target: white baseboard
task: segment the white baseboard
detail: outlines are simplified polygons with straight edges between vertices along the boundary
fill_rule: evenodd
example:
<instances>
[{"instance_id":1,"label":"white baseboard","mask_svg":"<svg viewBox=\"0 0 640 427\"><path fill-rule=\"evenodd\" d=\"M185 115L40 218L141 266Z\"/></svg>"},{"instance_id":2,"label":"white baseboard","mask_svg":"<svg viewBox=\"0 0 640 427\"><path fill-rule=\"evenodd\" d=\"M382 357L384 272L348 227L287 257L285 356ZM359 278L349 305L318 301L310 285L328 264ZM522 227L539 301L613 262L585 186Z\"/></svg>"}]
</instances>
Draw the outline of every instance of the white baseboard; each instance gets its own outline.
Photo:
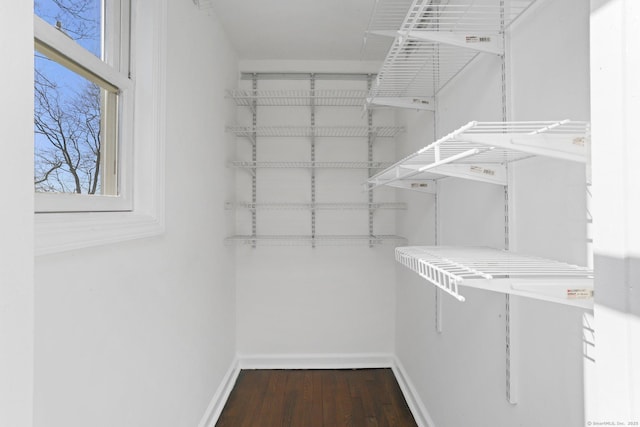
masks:
<instances>
[{"instance_id":1,"label":"white baseboard","mask_svg":"<svg viewBox=\"0 0 640 427\"><path fill-rule=\"evenodd\" d=\"M261 355L238 355L240 369L353 369L376 368L391 368L395 357L391 354L295 354L291 355L285 354L265 354Z\"/></svg>"},{"instance_id":2,"label":"white baseboard","mask_svg":"<svg viewBox=\"0 0 640 427\"><path fill-rule=\"evenodd\" d=\"M435 424L419 396L414 386L406 372L402 364L398 358L394 357L392 369L404 396L418 426L421 427L435 427Z\"/></svg>"},{"instance_id":3,"label":"white baseboard","mask_svg":"<svg viewBox=\"0 0 640 427\"><path fill-rule=\"evenodd\" d=\"M261 355L240 355L234 360L213 397L198 427L214 427L234 386L241 369L349 369L388 368L392 369L407 403L419 427L436 427L400 361L393 354L308 354L292 355L265 354Z\"/></svg>"},{"instance_id":4,"label":"white baseboard","mask_svg":"<svg viewBox=\"0 0 640 427\"><path fill-rule=\"evenodd\" d=\"M240 372L240 366L237 358L233 360L233 361L229 369L225 375L208 406L204 415L199 423L198 427L214 427L234 386Z\"/></svg>"}]
</instances>

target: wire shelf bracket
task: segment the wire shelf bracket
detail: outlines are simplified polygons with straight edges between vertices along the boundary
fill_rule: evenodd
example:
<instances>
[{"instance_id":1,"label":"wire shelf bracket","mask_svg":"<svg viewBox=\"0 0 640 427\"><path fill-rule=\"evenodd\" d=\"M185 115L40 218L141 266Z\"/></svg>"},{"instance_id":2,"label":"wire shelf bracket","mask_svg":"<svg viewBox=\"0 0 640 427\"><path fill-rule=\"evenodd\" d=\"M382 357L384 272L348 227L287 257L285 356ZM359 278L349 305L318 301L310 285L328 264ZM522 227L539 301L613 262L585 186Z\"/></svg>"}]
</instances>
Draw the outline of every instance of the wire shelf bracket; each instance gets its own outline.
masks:
<instances>
[{"instance_id":1,"label":"wire shelf bracket","mask_svg":"<svg viewBox=\"0 0 640 427\"><path fill-rule=\"evenodd\" d=\"M423 193L435 195L437 191L436 188L435 180L403 180L401 181L397 181L391 182L385 185L397 188L411 190Z\"/></svg>"},{"instance_id":2,"label":"wire shelf bracket","mask_svg":"<svg viewBox=\"0 0 640 427\"><path fill-rule=\"evenodd\" d=\"M503 44L503 36L499 34L487 35L482 36L436 31L427 31L415 30L413 31L398 31L399 37L404 37L410 40L415 40L428 41L447 44L453 46L469 49L480 52L489 53L497 55L504 55Z\"/></svg>"},{"instance_id":3,"label":"wire shelf bracket","mask_svg":"<svg viewBox=\"0 0 640 427\"><path fill-rule=\"evenodd\" d=\"M433 97L398 97L384 96L386 97L366 98L367 105L372 106L377 106L394 107L412 109L418 110L435 111L435 103Z\"/></svg>"}]
</instances>

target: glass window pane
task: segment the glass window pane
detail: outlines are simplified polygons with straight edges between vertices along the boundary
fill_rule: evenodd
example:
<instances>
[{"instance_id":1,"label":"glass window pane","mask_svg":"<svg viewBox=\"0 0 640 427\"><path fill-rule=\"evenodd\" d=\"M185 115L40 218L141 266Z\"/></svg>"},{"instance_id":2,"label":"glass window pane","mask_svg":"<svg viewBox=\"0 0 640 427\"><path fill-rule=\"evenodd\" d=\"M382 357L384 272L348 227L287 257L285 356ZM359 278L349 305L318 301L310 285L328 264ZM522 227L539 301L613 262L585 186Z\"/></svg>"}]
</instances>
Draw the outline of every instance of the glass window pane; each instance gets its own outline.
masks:
<instances>
[{"instance_id":1,"label":"glass window pane","mask_svg":"<svg viewBox=\"0 0 640 427\"><path fill-rule=\"evenodd\" d=\"M102 59L103 55L102 49L103 43L102 37L103 17L102 0L34 0L34 8L35 14L63 32L82 46Z\"/></svg>"},{"instance_id":2,"label":"glass window pane","mask_svg":"<svg viewBox=\"0 0 640 427\"><path fill-rule=\"evenodd\" d=\"M36 192L78 193L87 194L117 195L117 128L116 117L118 96L64 67L36 51L35 58L35 75L34 86L35 100L34 137L35 143L34 182Z\"/></svg>"}]
</instances>

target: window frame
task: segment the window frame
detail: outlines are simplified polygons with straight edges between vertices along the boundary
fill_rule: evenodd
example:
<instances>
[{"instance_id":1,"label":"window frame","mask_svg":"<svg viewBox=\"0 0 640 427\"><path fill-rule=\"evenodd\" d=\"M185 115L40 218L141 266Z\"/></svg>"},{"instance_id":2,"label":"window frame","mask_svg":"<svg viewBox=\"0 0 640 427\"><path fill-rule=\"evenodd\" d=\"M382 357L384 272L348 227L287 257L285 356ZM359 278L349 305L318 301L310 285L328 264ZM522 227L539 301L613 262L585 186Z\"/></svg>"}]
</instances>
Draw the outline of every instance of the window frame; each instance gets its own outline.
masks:
<instances>
[{"instance_id":1,"label":"window frame","mask_svg":"<svg viewBox=\"0 0 640 427\"><path fill-rule=\"evenodd\" d=\"M35 252L37 256L160 235L164 232L164 163L165 141L166 54L167 0L131 0L131 29L130 72L137 82L129 88L131 99L135 98L132 108L135 123L131 123L132 143L130 182L132 207L129 211L69 212L39 213L35 215Z\"/></svg>"},{"instance_id":2,"label":"window frame","mask_svg":"<svg viewBox=\"0 0 640 427\"><path fill-rule=\"evenodd\" d=\"M111 168L102 168L104 174L115 173L115 180L103 180L103 188L108 183L116 189L115 195L35 192L35 210L36 214L58 212L131 211L133 206L131 177L132 173L133 136L134 84L130 77L130 37L131 31L130 0L114 0L103 3L104 14L102 19L107 22L108 28L101 31L103 35L102 45L103 58L99 58L61 31L34 13L34 49L60 65L103 88L107 88L117 95L117 103L114 107L110 105L101 112L102 117L114 115L100 125L104 127L102 146L103 153L110 153L116 160ZM109 155L103 155L103 162L108 159Z\"/></svg>"}]
</instances>

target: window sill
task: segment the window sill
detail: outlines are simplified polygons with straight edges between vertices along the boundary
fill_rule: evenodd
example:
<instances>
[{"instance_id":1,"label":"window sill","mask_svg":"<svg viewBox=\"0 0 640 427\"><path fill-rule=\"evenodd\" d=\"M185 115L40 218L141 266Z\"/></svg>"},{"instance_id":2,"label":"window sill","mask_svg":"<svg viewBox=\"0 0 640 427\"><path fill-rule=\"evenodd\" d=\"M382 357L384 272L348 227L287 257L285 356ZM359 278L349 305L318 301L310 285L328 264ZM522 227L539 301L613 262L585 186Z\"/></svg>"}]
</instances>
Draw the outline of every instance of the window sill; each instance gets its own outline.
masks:
<instances>
[{"instance_id":1,"label":"window sill","mask_svg":"<svg viewBox=\"0 0 640 427\"><path fill-rule=\"evenodd\" d=\"M165 117L167 0L137 0L133 13L137 37L132 48L136 53L133 65L137 76L135 88L135 112L134 141L133 200L134 212L95 212L41 213L35 214L35 256L45 255L160 235L164 232L164 177Z\"/></svg>"},{"instance_id":2,"label":"window sill","mask_svg":"<svg viewBox=\"0 0 640 427\"><path fill-rule=\"evenodd\" d=\"M164 220L152 215L129 212L97 212L90 213L36 214L35 223L35 256L45 255L113 243L159 235L164 232Z\"/></svg>"}]
</instances>

